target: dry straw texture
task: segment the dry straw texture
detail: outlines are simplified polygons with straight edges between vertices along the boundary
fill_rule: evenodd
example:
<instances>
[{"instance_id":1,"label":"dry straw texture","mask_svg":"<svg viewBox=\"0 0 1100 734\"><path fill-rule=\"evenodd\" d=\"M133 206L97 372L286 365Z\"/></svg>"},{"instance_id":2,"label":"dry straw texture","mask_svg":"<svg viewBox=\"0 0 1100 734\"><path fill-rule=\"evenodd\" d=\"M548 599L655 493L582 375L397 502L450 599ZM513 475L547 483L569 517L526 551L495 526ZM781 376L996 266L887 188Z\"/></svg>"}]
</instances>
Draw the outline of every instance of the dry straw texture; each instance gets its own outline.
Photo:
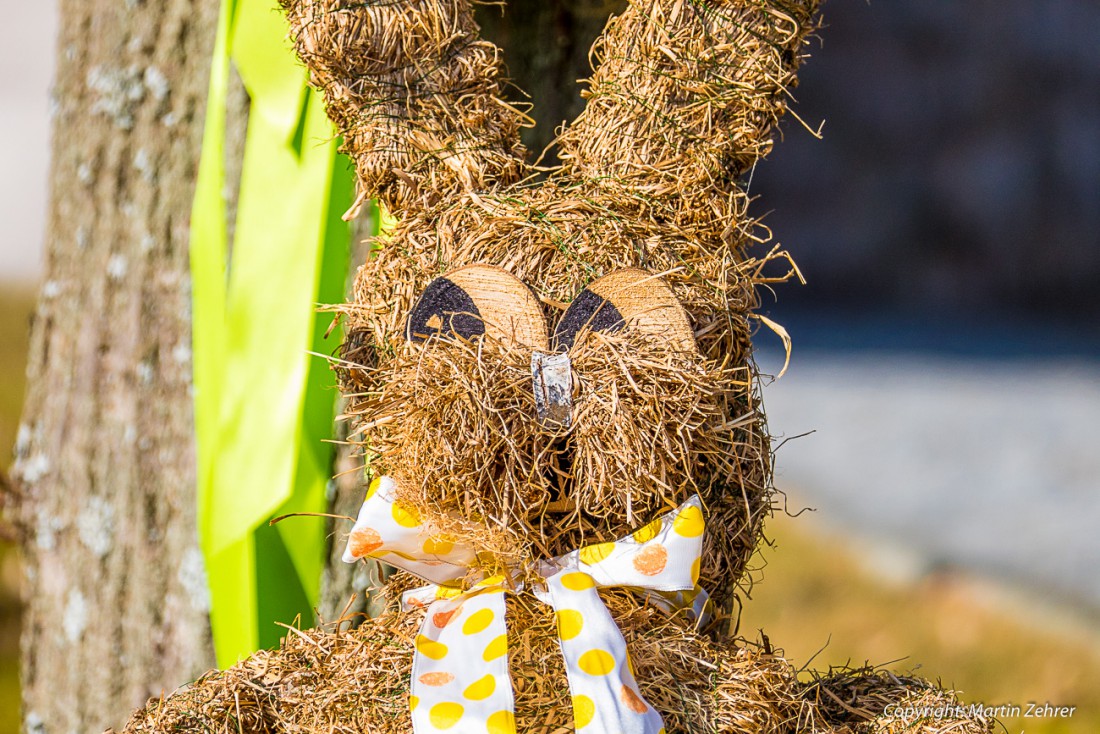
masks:
<instances>
[{"instance_id":1,"label":"dry straw texture","mask_svg":"<svg viewBox=\"0 0 1100 734\"><path fill-rule=\"evenodd\" d=\"M702 571L703 585L716 591L718 602L729 602L722 594L752 553L767 505L765 492L742 493L767 470L767 447L758 428L760 417L747 368L713 364L696 353L678 353L639 333L604 334L584 331L569 352L575 377L571 430L551 433L530 417L535 413L529 352L488 339L403 345L378 380L382 388L352 396L349 412L371 418L364 426L372 470L396 477L401 498L417 507L421 516L434 517L440 529L479 549L490 573L561 555L581 546L618 539L677 506L687 496L698 493L704 501L710 527Z\"/></svg>"},{"instance_id":2,"label":"dry straw texture","mask_svg":"<svg viewBox=\"0 0 1100 734\"><path fill-rule=\"evenodd\" d=\"M339 370L354 433L374 471L389 472L422 517L478 546L490 572L622 536L698 492L706 505L709 528L701 576L717 603L719 617L703 635L625 590L604 595L628 642L642 691L673 732L895 732L905 724L882 713L890 702L954 700L952 695L920 680L868 671L841 671L803 683L782 656L731 638L737 591L771 505L769 440L758 398L750 338L758 287L797 273L784 252L763 247L771 235L750 213L740 178L767 152L816 20L817 0L634 0L597 42L586 110L558 139L562 166L538 179L518 141L525 116L503 100L499 50L479 37L467 0L283 0L293 40L356 162L361 197L378 197L398 219L358 274L352 303L337 307L348 333ZM137 712L128 732L407 732L411 645L421 617L391 608L354 630L291 632L281 650L264 652ZM662 275L687 313L699 350L686 354L630 331L581 335L570 349L573 387L572 426L566 430L541 427L535 418L529 351L490 338L405 344L404 321L428 282L452 269L476 263L500 266L528 284L541 300L552 332L566 305L590 282L619 268L641 268ZM552 614L529 594L509 595L509 644L519 732L565 734L574 730ZM989 721L966 717L916 723L906 732L987 732ZM392 600L413 582L397 573L384 591Z\"/></svg>"},{"instance_id":3,"label":"dry straw texture","mask_svg":"<svg viewBox=\"0 0 1100 734\"><path fill-rule=\"evenodd\" d=\"M748 198L736 181L771 145L771 127L784 110L817 2L638 2L610 23L596 57L600 64L589 87L590 107L562 137L563 167L536 182L514 142L515 110L499 100L497 66L476 85L455 82L469 72L468 50L496 59L476 33L465 2L285 2L298 50L307 61L358 164L362 194L382 197L400 218L359 273L352 302L341 308L348 334L344 391L363 396L349 410L381 468L400 475L427 499L460 492L504 502L467 504L477 522L520 516L530 527L531 513L559 494L576 495L573 515L543 515L532 543L551 548L620 532L701 490L722 532L708 545L703 572L721 606L732 609L734 590L770 509L768 436L755 391L750 337L759 286L794 272L781 251L748 252L769 238L767 230L747 214ZM687 311L703 359L667 369L672 355L627 354L621 349L580 355L573 382L587 394L575 428L567 438L548 435L532 424L523 355L490 366L486 358L460 365L452 351L428 344L413 355L403 342L404 319L430 280L456 267L478 262L501 266L531 286L544 302L552 328L565 305L594 278L627 266L662 273ZM416 38L430 62L395 110L379 79L407 65ZM388 120L400 120L385 157L355 137L377 123L383 106ZM416 130L434 125L444 145L420 146ZM590 388L606 377L609 385L626 388L605 400ZM384 18L416 32L399 42ZM638 380L648 381L646 406L633 401ZM509 154L518 167L514 177L500 175ZM458 489L468 477L482 478L477 490ZM454 116L463 105L478 107L477 115ZM389 183L381 183L376 167L388 167ZM788 265L765 273L766 263L778 260ZM457 416L444 411L461 394ZM424 101L450 110L437 115ZM458 382L439 392L449 376Z\"/></svg>"},{"instance_id":4,"label":"dry straw texture","mask_svg":"<svg viewBox=\"0 0 1100 734\"><path fill-rule=\"evenodd\" d=\"M917 678L898 678L870 670L836 671L805 684L780 654L740 640L721 645L693 632L684 621L650 608L638 608L626 593L606 593L604 599L626 635L642 692L663 714L668 734L703 732L710 734L793 734L797 732L955 734L990 734L992 722L969 714L916 723L883 713L889 703L940 706L957 704L953 695ZM408 734L411 730L408 698L412 646L423 612L403 614L390 607L383 615L351 631L291 630L280 650L261 652L231 670L211 673L170 697L152 700L131 718L126 734L161 732L200 734L360 732L368 734ZM553 612L528 597L509 596L509 663L516 695L517 731L523 734L562 734L573 731L567 682L555 638ZM394 589L409 586L408 576L398 574Z\"/></svg>"},{"instance_id":5,"label":"dry straw texture","mask_svg":"<svg viewBox=\"0 0 1100 734\"><path fill-rule=\"evenodd\" d=\"M345 137L345 149L355 161L362 191L368 191L392 210L431 202L458 189L481 190L518 181L525 169L518 132L525 116L500 99L502 62L497 47L479 39L470 4L461 0L330 0L322 1L280 0L294 31L297 52L310 70L312 84L324 90L328 112Z\"/></svg>"}]
</instances>

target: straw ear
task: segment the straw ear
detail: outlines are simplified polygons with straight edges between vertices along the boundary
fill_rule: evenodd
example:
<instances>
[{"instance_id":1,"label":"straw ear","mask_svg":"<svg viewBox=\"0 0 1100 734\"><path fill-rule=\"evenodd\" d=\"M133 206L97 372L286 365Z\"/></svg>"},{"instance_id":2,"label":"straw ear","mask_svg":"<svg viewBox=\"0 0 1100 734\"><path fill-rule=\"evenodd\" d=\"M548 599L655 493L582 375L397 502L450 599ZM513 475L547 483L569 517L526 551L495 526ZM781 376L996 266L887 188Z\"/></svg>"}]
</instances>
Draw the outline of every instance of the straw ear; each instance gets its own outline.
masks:
<instances>
[{"instance_id":1,"label":"straw ear","mask_svg":"<svg viewBox=\"0 0 1100 734\"><path fill-rule=\"evenodd\" d=\"M793 85L804 38L813 29L818 0L632 0L626 11L612 20L592 49L596 69L588 83L586 108L559 140L564 177L598 180L640 191L647 198L674 197L685 191L727 194L734 190L737 178L770 150L772 127L785 109L784 89Z\"/></svg>"},{"instance_id":2,"label":"straw ear","mask_svg":"<svg viewBox=\"0 0 1100 734\"><path fill-rule=\"evenodd\" d=\"M344 138L344 150L356 163L360 198L377 197L396 216L466 191L475 192L519 181L527 172L519 131L526 117L500 99L502 66L499 48L481 39L468 0L279 0L289 20L295 49L310 70L311 84L323 92L328 113Z\"/></svg>"}]
</instances>

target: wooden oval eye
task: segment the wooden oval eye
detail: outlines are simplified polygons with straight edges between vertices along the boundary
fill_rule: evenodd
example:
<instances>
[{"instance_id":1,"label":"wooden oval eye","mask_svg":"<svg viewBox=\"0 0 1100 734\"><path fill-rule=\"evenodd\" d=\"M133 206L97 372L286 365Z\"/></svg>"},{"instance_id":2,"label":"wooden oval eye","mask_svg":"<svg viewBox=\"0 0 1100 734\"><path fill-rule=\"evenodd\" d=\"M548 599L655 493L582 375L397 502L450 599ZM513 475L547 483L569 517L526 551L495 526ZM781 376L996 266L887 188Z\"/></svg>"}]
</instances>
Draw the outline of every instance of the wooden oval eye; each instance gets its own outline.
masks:
<instances>
[{"instance_id":1,"label":"wooden oval eye","mask_svg":"<svg viewBox=\"0 0 1100 734\"><path fill-rule=\"evenodd\" d=\"M543 351L549 348L548 328L542 308L536 296L524 283L502 268L481 264L473 264L450 272L432 281L415 304L406 321L406 339L420 343L433 337L470 339L484 334L501 341Z\"/></svg>"},{"instance_id":2,"label":"wooden oval eye","mask_svg":"<svg viewBox=\"0 0 1100 734\"><path fill-rule=\"evenodd\" d=\"M630 268L613 272L594 281L577 296L563 315L554 332L554 349L564 351L572 347L578 333L583 329L613 333L627 327L664 339L674 351L698 351L688 316L664 279L640 269Z\"/></svg>"}]
</instances>

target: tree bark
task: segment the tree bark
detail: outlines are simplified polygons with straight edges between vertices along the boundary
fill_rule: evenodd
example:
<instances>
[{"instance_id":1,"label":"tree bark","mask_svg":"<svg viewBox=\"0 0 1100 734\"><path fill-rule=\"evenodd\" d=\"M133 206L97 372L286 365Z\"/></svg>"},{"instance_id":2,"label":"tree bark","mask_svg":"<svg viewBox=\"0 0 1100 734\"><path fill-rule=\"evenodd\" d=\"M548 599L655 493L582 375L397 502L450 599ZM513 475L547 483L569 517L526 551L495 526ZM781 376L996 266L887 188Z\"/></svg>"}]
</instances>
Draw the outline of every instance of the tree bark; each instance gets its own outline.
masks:
<instances>
[{"instance_id":1,"label":"tree bark","mask_svg":"<svg viewBox=\"0 0 1100 734\"><path fill-rule=\"evenodd\" d=\"M32 328L26 403L16 451L15 477L20 486L27 596L22 643L24 727L30 733L96 732L122 724L132 708L193 678L213 664L208 615L209 601L196 527L190 335L189 220L218 11L218 0L83 0L62 0L54 99L46 274Z\"/></svg>"}]
</instances>

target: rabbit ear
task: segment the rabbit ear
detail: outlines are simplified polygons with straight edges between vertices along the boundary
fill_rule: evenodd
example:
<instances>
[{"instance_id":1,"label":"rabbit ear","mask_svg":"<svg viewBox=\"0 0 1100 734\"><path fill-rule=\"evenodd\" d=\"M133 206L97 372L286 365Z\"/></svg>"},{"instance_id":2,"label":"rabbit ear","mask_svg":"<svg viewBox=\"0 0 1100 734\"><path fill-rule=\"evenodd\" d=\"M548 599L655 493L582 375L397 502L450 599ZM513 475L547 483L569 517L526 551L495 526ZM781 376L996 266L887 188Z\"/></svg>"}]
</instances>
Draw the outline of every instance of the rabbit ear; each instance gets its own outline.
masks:
<instances>
[{"instance_id":1,"label":"rabbit ear","mask_svg":"<svg viewBox=\"0 0 1100 734\"><path fill-rule=\"evenodd\" d=\"M785 108L784 90L793 84L804 38L814 27L814 15L820 0L632 0L624 13L612 20L592 49L597 68L588 83L586 108L558 140L564 177L597 180L642 192L647 199L674 198L684 191L707 192L724 197L736 188L736 179L770 150L772 127Z\"/></svg>"},{"instance_id":2,"label":"rabbit ear","mask_svg":"<svg viewBox=\"0 0 1100 734\"><path fill-rule=\"evenodd\" d=\"M375 196L396 216L466 191L476 192L498 184L515 183L528 173L519 133L526 116L500 99L502 63L499 48L481 39L468 0L402 0L398 2L373 2L361 0L279 0L288 17L296 50L311 72L311 84L323 91L328 113L344 138L344 151L354 159L358 174L359 200Z\"/></svg>"}]
</instances>

